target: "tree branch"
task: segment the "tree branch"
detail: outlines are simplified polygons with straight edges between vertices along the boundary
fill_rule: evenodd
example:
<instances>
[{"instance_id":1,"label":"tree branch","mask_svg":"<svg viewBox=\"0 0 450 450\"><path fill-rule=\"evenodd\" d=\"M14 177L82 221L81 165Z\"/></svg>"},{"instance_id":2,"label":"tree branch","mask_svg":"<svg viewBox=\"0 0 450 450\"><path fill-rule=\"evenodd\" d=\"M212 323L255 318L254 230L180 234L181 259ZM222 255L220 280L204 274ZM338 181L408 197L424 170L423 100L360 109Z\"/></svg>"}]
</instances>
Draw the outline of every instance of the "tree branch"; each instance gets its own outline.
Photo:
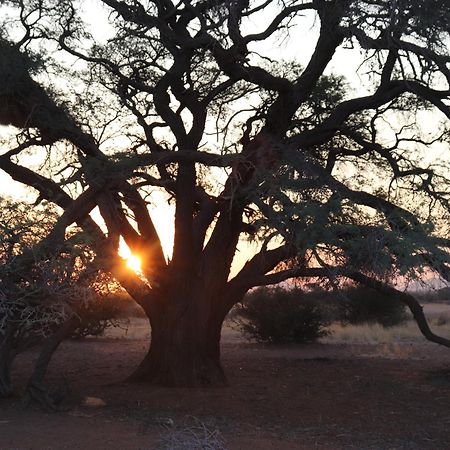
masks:
<instances>
[{"instance_id":1,"label":"tree branch","mask_svg":"<svg viewBox=\"0 0 450 450\"><path fill-rule=\"evenodd\" d=\"M426 339L432 342L442 345L446 347L450 347L450 340L439 336L432 332L429 326L422 307L414 297L413 295L407 293L394 288L384 283L359 272L344 272L343 275L359 283L383 293L397 298L409 308L421 332Z\"/></svg>"}]
</instances>

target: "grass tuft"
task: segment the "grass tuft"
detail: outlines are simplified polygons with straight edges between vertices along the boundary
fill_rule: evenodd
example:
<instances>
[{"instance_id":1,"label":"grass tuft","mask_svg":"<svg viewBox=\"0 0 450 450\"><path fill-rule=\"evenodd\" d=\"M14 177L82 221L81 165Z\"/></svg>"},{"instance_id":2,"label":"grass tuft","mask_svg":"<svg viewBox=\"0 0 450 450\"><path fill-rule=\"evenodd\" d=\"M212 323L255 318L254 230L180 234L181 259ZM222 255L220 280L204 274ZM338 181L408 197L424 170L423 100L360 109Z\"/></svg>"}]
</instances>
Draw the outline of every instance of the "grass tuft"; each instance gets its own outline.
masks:
<instances>
[{"instance_id":1,"label":"grass tuft","mask_svg":"<svg viewBox=\"0 0 450 450\"><path fill-rule=\"evenodd\" d=\"M206 425L196 417L188 416L182 425L173 427L167 427L157 446L157 450L226 450L225 442L221 432L217 429L212 429Z\"/></svg>"}]
</instances>

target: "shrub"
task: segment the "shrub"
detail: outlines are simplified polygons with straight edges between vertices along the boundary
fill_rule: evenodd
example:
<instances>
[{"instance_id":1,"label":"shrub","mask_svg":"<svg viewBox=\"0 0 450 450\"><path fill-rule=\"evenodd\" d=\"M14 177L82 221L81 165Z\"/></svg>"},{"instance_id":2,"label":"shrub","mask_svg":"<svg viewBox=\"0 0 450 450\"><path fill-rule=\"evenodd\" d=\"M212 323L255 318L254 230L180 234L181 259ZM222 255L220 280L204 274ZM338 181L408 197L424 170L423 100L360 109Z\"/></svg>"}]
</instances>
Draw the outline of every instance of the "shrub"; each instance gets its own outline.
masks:
<instances>
[{"instance_id":1,"label":"shrub","mask_svg":"<svg viewBox=\"0 0 450 450\"><path fill-rule=\"evenodd\" d=\"M280 343L305 343L314 341L321 337L330 334L326 328L329 324L320 305L310 301L301 289L295 288L288 290L280 288L259 288L246 295L243 303L236 308L236 321L240 329L249 336L263 342Z\"/></svg>"},{"instance_id":2,"label":"shrub","mask_svg":"<svg viewBox=\"0 0 450 450\"><path fill-rule=\"evenodd\" d=\"M399 301L393 296L387 295L366 287L350 287L338 293L338 308L340 321L345 324L363 324L378 323L385 327L391 327L402 323L408 320L408 316L405 305Z\"/></svg>"},{"instance_id":3,"label":"shrub","mask_svg":"<svg viewBox=\"0 0 450 450\"><path fill-rule=\"evenodd\" d=\"M120 316L123 310L123 305L120 303L124 301L120 296L109 295L105 296L98 296L98 300L91 301L78 310L81 321L80 326L76 329L72 335L72 338L79 339L90 336L101 336L107 328L121 326Z\"/></svg>"},{"instance_id":4,"label":"shrub","mask_svg":"<svg viewBox=\"0 0 450 450\"><path fill-rule=\"evenodd\" d=\"M438 289L433 289L431 288L427 290L423 291L419 291L414 294L418 300L422 303L448 303L450 299L450 287L445 287Z\"/></svg>"}]
</instances>

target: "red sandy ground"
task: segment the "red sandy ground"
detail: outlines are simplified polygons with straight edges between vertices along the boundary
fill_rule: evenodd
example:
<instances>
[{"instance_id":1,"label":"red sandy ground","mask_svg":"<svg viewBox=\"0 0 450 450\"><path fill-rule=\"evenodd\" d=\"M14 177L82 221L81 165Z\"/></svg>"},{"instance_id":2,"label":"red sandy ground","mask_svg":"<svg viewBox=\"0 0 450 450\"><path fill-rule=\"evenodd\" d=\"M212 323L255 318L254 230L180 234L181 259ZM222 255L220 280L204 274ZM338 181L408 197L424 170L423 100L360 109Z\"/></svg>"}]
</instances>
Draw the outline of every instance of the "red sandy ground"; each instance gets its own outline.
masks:
<instances>
[{"instance_id":1,"label":"red sandy ground","mask_svg":"<svg viewBox=\"0 0 450 450\"><path fill-rule=\"evenodd\" d=\"M397 346L396 358L380 355L380 347L373 345L316 344L308 346L273 347L247 342L228 330L223 337L223 361L229 380L229 387L210 389L169 389L121 383L144 354L147 343L139 333L121 339L107 338L65 342L54 358L47 379L49 385L56 385L64 376L75 396L72 410L59 413L44 413L37 409L23 408L19 397L0 401L0 449L158 449L161 438L197 418L209 428L220 430L228 449L274 450L293 449L434 449L450 449L450 351L432 344L405 345L404 352ZM20 358L15 369L18 388L22 387L36 352L30 352ZM99 398L106 402L104 406L86 406L86 396ZM163 426L171 420L174 426L169 429Z\"/></svg>"}]
</instances>

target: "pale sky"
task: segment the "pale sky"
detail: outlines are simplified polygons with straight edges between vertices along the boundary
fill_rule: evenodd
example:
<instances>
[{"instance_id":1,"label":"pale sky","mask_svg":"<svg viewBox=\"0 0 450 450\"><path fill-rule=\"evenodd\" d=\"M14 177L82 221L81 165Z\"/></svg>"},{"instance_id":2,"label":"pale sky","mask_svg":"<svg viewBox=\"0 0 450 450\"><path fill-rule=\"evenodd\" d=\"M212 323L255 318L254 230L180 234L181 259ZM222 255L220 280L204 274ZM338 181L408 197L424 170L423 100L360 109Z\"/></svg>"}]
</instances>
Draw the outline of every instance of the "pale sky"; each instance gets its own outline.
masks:
<instances>
[{"instance_id":1,"label":"pale sky","mask_svg":"<svg viewBox=\"0 0 450 450\"><path fill-rule=\"evenodd\" d=\"M306 65L314 49L318 33L318 22L311 13L307 13L296 19L295 25L290 31L290 35L283 40L278 39L270 45L266 43L258 48L259 52L273 59L298 60L302 65ZM348 50L340 48L327 68L326 73L345 75L355 94L363 95L368 92L363 85L364 75L357 75L357 69L362 60L362 56L358 50ZM171 218L173 214L173 206L168 204L162 193L154 193L155 206L151 210L155 225L160 234L163 245L167 255L173 239L173 224ZM103 42L112 35L113 31L107 20L106 8L95 2L84 0L83 4L85 20L91 25L90 30L97 39ZM28 199L28 191L20 184L15 182L7 175L0 171L0 195L7 195L17 198ZM260 31L264 28L264 20L272 20L268 15L246 22L244 29L244 33L252 33ZM254 250L250 252L245 244L238 253L236 266L240 266ZM0 127L0 139L8 130L4 127ZM32 196L33 201L37 196L34 192Z\"/></svg>"}]
</instances>

